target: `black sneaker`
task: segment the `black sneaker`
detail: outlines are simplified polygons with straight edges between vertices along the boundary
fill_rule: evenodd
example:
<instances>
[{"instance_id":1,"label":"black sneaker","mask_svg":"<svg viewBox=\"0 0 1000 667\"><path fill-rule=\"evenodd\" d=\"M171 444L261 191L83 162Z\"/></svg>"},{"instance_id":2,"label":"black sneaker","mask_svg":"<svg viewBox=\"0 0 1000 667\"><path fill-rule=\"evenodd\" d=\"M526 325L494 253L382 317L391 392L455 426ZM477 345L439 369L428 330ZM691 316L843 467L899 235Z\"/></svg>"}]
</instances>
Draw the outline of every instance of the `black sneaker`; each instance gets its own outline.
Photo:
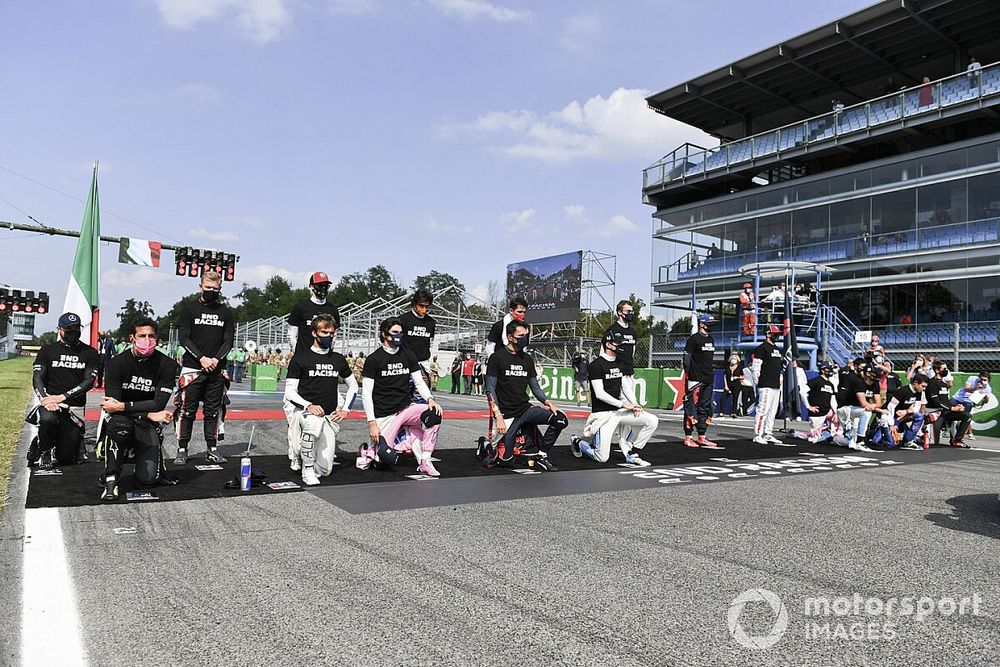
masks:
<instances>
[{"instance_id":1,"label":"black sneaker","mask_svg":"<svg viewBox=\"0 0 1000 667\"><path fill-rule=\"evenodd\" d=\"M219 464L226 463L227 459L220 454L216 448L211 448L206 453L205 459L208 464Z\"/></svg>"},{"instance_id":2,"label":"black sneaker","mask_svg":"<svg viewBox=\"0 0 1000 667\"><path fill-rule=\"evenodd\" d=\"M53 468L52 455L51 450L47 450L42 453L40 459L39 468L44 469L49 469Z\"/></svg>"},{"instance_id":3,"label":"black sneaker","mask_svg":"<svg viewBox=\"0 0 1000 667\"><path fill-rule=\"evenodd\" d=\"M179 466L185 466L188 460L186 448L179 448L172 465Z\"/></svg>"},{"instance_id":4,"label":"black sneaker","mask_svg":"<svg viewBox=\"0 0 1000 667\"><path fill-rule=\"evenodd\" d=\"M85 442L81 442L77 453L76 460L76 464L83 464L89 462L89 459Z\"/></svg>"},{"instance_id":5,"label":"black sneaker","mask_svg":"<svg viewBox=\"0 0 1000 667\"><path fill-rule=\"evenodd\" d=\"M35 467L38 463L41 456L40 448L38 438L36 437L31 440L28 448L26 456L28 467Z\"/></svg>"},{"instance_id":6,"label":"black sneaker","mask_svg":"<svg viewBox=\"0 0 1000 667\"><path fill-rule=\"evenodd\" d=\"M553 471L557 471L558 469L548 458L545 454L540 454L533 459L534 463L534 467L540 470L548 472Z\"/></svg>"},{"instance_id":7,"label":"black sneaker","mask_svg":"<svg viewBox=\"0 0 1000 667\"><path fill-rule=\"evenodd\" d=\"M101 500L107 502L116 502L119 498L119 492L117 479L114 477L110 477L105 480L104 489L101 496Z\"/></svg>"},{"instance_id":8,"label":"black sneaker","mask_svg":"<svg viewBox=\"0 0 1000 667\"><path fill-rule=\"evenodd\" d=\"M570 445L573 456L577 458L582 458L583 455L580 446L580 438L575 435L571 437Z\"/></svg>"}]
</instances>

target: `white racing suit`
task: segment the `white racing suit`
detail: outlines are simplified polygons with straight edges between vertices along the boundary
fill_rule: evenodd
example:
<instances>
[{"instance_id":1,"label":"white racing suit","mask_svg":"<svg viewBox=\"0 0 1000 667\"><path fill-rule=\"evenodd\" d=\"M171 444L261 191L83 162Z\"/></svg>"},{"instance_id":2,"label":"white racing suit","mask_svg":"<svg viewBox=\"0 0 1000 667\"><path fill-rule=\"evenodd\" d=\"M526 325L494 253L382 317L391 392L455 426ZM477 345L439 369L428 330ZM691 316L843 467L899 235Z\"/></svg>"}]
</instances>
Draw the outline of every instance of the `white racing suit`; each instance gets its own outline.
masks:
<instances>
[{"instance_id":1,"label":"white racing suit","mask_svg":"<svg viewBox=\"0 0 1000 667\"><path fill-rule=\"evenodd\" d=\"M592 447L596 460L602 463L609 461L612 441L617 430L622 429L619 445L622 454L627 456L632 450L642 450L658 428L658 417L644 410L637 417L630 409L620 408L616 410L593 413L587 419L582 436ZM627 437L631 435L634 439L630 441ZM628 429L628 436L624 433Z\"/></svg>"},{"instance_id":2,"label":"white racing suit","mask_svg":"<svg viewBox=\"0 0 1000 667\"><path fill-rule=\"evenodd\" d=\"M288 456L293 465L300 460L303 469L313 468L317 476L323 477L332 473L336 454L336 443L341 424L330 420L330 415L320 417L307 412L309 402L298 394L298 380L294 378L286 381L286 385L283 406L288 424ZM345 379L348 394L341 407L348 410L357 393L357 383L351 375Z\"/></svg>"},{"instance_id":3,"label":"white racing suit","mask_svg":"<svg viewBox=\"0 0 1000 667\"><path fill-rule=\"evenodd\" d=\"M581 440L587 444L592 452L586 455L603 464L609 460L612 442L615 434L619 430L619 447L623 455L628 456L633 449L637 451L643 449L658 427L658 417L644 410L637 417L630 408L619 407L614 410L591 413L586 422ZM612 396L606 390L601 379L591 379L592 396L598 400L612 406L621 406L623 398L630 403L638 405L634 394L634 379L630 376L622 376L621 398ZM626 379L633 380L626 383Z\"/></svg>"}]
</instances>

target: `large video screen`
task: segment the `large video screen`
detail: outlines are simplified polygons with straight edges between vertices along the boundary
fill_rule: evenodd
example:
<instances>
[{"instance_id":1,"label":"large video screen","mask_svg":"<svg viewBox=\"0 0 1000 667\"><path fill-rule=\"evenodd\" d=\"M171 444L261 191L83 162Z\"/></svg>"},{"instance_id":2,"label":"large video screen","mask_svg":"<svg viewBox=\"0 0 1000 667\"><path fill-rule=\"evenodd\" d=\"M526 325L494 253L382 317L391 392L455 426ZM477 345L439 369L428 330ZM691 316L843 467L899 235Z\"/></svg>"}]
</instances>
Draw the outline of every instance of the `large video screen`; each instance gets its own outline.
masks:
<instances>
[{"instance_id":1,"label":"large video screen","mask_svg":"<svg viewBox=\"0 0 1000 667\"><path fill-rule=\"evenodd\" d=\"M564 254L525 261L508 265L506 290L508 299L521 296L529 303L528 322L534 324L576 321L580 313L582 250Z\"/></svg>"}]
</instances>

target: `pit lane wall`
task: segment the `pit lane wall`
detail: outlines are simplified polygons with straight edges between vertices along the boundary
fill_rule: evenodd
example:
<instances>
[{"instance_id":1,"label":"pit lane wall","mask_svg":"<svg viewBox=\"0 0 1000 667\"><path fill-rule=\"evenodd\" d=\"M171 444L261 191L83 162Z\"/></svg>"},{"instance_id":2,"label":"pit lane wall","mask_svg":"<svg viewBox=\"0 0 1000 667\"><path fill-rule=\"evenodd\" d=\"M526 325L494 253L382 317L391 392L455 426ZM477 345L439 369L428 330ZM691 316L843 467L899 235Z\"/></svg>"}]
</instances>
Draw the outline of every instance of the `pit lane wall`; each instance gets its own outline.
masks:
<instances>
[{"instance_id":1,"label":"pit lane wall","mask_svg":"<svg viewBox=\"0 0 1000 667\"><path fill-rule=\"evenodd\" d=\"M680 409L683 399L683 381L680 370L639 368L635 370L636 384L636 398L643 407L658 409ZM540 385L553 400L572 402L576 399L572 368L544 367L539 381ZM991 380L993 392L984 406L973 411L974 432L981 435L1000 437L1000 403L997 398L1000 388L1000 375ZM723 370L715 370L715 394L716 407L721 397L723 382ZM954 377L953 394L973 375L962 373L951 373ZM437 391L444 393L450 391L450 376L439 378ZM897 373L905 385L906 381L902 373ZM808 376L812 377L816 374L809 371Z\"/></svg>"}]
</instances>

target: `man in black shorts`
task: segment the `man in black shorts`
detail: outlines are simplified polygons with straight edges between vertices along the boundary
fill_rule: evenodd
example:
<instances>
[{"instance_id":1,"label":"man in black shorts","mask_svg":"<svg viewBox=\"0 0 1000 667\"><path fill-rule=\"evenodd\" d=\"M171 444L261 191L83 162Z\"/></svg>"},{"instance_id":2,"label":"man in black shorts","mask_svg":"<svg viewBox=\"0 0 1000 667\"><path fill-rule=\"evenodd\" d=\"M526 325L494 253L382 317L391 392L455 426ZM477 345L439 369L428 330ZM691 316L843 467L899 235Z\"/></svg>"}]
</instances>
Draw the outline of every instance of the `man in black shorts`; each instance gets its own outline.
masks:
<instances>
[{"instance_id":1,"label":"man in black shorts","mask_svg":"<svg viewBox=\"0 0 1000 667\"><path fill-rule=\"evenodd\" d=\"M136 478L141 485L150 486L157 484L162 478L164 467L162 455L162 426L171 422L173 413L165 408L173 392L177 363L156 349L157 325L152 319L144 317L132 322L130 339L134 346L115 357L107 365L105 395L101 407L109 416L106 427L108 440L105 449L105 483L101 499L110 503L119 499L119 485L123 465L134 458Z\"/></svg>"}]
</instances>

